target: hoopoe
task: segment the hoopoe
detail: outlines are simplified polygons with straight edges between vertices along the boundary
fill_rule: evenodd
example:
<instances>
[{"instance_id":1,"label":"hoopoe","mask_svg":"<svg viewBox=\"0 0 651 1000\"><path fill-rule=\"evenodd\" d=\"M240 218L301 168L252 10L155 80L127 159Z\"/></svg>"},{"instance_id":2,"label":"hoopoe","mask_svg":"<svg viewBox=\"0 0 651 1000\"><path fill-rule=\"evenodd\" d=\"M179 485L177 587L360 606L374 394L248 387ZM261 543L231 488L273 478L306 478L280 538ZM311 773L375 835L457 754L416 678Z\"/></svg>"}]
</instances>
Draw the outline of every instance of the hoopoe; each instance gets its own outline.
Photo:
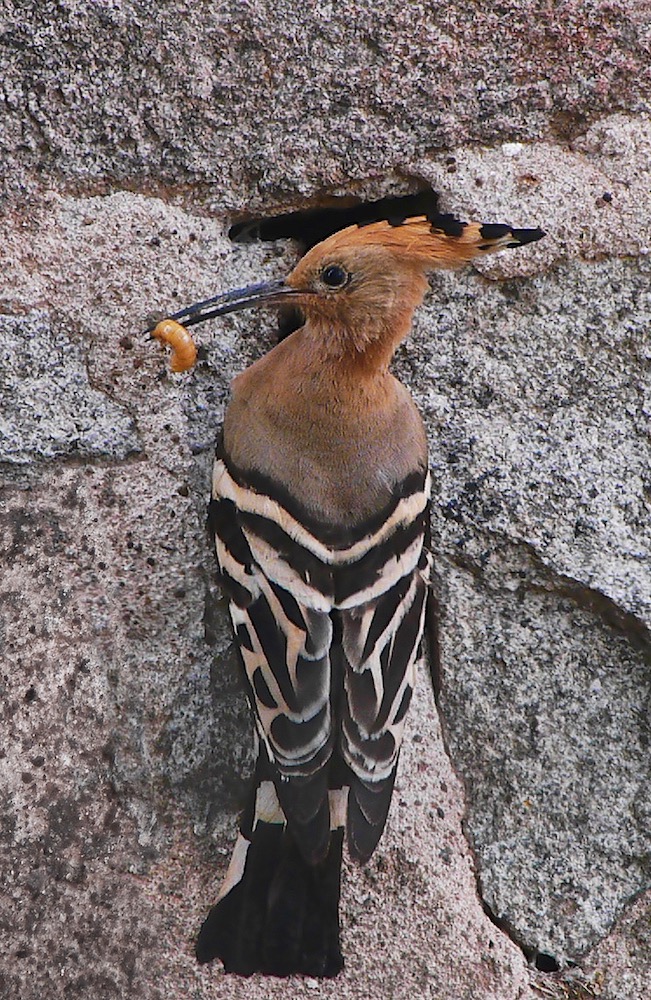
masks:
<instances>
[{"instance_id":1,"label":"hoopoe","mask_svg":"<svg viewBox=\"0 0 651 1000\"><path fill-rule=\"evenodd\" d=\"M227 874L198 938L195 954L201 963L220 957L227 972L332 977L344 967L339 940L340 868L344 838L353 860L367 862L377 845L387 818L424 623L430 560L427 543L430 488L425 427L408 390L388 371L393 353L410 329L414 311L425 297L428 270L459 266L478 256L540 239L542 230L461 222L439 214L349 226L308 250L288 277L219 295L178 312L171 318L184 328L252 305L298 304L305 324L234 379L214 468L209 524L215 543L221 586L227 596L256 733L257 755L254 782Z\"/></svg>"}]
</instances>

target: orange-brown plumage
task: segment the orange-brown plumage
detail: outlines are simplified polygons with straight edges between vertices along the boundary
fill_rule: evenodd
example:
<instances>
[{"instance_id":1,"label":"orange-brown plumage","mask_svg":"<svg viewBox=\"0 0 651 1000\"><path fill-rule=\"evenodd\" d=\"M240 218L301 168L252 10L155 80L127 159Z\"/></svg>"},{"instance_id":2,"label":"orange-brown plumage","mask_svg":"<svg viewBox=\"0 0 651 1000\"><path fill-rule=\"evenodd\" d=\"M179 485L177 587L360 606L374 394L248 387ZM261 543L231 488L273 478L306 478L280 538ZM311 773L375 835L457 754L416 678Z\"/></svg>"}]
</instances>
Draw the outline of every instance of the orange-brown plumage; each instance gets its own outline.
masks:
<instances>
[{"instance_id":1,"label":"orange-brown plumage","mask_svg":"<svg viewBox=\"0 0 651 1000\"><path fill-rule=\"evenodd\" d=\"M371 508L377 507L408 469L426 461L426 441L421 419L408 393L387 370L396 347L409 332L415 308L421 303L428 287L426 273L437 267L455 267L513 241L512 230L499 240L482 238L480 224L457 225L460 235L447 234L424 217L411 218L397 227L385 222L345 228L317 245L302 258L286 280L305 315L305 325L235 379L224 428L226 448L240 467L260 469L297 493L306 506L328 520L343 516L354 521L363 519ZM341 287L329 288L324 278L330 268L341 268L348 277Z\"/></svg>"},{"instance_id":2,"label":"orange-brown plumage","mask_svg":"<svg viewBox=\"0 0 651 1000\"><path fill-rule=\"evenodd\" d=\"M456 267L468 262L482 252L503 249L506 244L494 239L482 239L481 231L484 226L480 223L464 223L450 224L446 230L423 215L407 219L396 226L387 221L351 226L337 232L312 249L319 250L318 257L340 249L354 246L363 247L376 246L385 248L400 255L402 259L429 270L439 267ZM511 227L503 227L511 232Z\"/></svg>"},{"instance_id":3,"label":"orange-brown plumage","mask_svg":"<svg viewBox=\"0 0 651 1000\"><path fill-rule=\"evenodd\" d=\"M224 419L224 445L235 464L244 469L256 469L288 489L314 515L330 523L357 523L388 502L393 484L404 478L417 464L426 465L426 439L421 417L406 388L384 367L348 366L341 371L341 357L332 354L332 346L318 325L311 325L309 317L306 325L233 380L231 400Z\"/></svg>"}]
</instances>

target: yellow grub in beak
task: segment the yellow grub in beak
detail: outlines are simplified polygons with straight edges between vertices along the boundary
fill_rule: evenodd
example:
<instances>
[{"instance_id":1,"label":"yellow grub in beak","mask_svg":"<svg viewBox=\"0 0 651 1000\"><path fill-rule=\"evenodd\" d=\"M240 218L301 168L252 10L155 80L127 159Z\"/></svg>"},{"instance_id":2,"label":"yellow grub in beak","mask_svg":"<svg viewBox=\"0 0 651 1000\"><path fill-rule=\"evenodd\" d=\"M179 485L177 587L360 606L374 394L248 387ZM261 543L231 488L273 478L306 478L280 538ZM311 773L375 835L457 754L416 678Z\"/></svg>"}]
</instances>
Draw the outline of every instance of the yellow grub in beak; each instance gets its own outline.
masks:
<instances>
[{"instance_id":1,"label":"yellow grub in beak","mask_svg":"<svg viewBox=\"0 0 651 1000\"><path fill-rule=\"evenodd\" d=\"M154 329L151 335L163 343L169 344L172 349L170 361L170 367L173 372L181 372L189 370L195 365L197 356L197 348L191 335L181 324L171 319L164 319Z\"/></svg>"}]
</instances>

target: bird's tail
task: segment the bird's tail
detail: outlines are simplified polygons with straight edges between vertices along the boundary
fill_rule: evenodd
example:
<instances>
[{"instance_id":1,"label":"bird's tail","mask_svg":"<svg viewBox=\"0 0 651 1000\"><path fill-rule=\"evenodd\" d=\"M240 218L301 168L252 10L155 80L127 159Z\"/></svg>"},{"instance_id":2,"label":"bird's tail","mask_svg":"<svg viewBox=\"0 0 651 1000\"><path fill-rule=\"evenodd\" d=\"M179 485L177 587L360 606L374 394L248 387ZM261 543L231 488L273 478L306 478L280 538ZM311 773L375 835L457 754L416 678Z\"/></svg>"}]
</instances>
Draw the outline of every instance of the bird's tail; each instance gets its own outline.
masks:
<instances>
[{"instance_id":1,"label":"bird's tail","mask_svg":"<svg viewBox=\"0 0 651 1000\"><path fill-rule=\"evenodd\" d=\"M343 966L339 940L339 903L343 829L333 830L326 858L315 865L307 864L287 827L272 782L264 781L254 788L249 806L243 814L239 836L218 899L201 927L196 946L196 955L200 964L220 958L226 972L247 976L255 972L282 977L297 974L319 977L335 977Z\"/></svg>"}]
</instances>

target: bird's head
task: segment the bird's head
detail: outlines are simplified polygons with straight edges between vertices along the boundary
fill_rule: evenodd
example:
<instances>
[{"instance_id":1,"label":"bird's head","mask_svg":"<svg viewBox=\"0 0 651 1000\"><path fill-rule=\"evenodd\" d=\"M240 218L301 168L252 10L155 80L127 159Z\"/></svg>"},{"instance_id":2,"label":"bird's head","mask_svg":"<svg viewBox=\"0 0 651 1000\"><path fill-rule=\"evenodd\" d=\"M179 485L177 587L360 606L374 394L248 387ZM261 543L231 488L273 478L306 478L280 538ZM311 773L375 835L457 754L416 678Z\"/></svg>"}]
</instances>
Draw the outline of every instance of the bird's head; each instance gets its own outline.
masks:
<instances>
[{"instance_id":1,"label":"bird's head","mask_svg":"<svg viewBox=\"0 0 651 1000\"><path fill-rule=\"evenodd\" d=\"M392 228L388 223L377 223L364 227L354 226L336 233L310 250L299 262L286 280L286 285L292 289L295 302L305 314L307 323L322 336L329 336L362 352L371 341L385 338L387 329L391 331L391 339L401 340L409 328L414 310L421 302L427 289L426 268L410 249L407 226Z\"/></svg>"},{"instance_id":2,"label":"bird's head","mask_svg":"<svg viewBox=\"0 0 651 1000\"><path fill-rule=\"evenodd\" d=\"M541 238L544 234L541 229L519 230L500 224L461 223L451 216L440 215L433 221L425 216L410 218L394 225L387 221L352 226L335 233L311 249L299 262L287 278L246 287L205 300L175 314L172 318L187 327L210 318L259 305L292 303L302 309L309 327L338 353L354 352L363 354L374 347L379 360L388 359L409 330L414 310L421 302L427 289L427 273L435 269L459 267L476 257L498 250L523 245Z\"/></svg>"}]
</instances>

